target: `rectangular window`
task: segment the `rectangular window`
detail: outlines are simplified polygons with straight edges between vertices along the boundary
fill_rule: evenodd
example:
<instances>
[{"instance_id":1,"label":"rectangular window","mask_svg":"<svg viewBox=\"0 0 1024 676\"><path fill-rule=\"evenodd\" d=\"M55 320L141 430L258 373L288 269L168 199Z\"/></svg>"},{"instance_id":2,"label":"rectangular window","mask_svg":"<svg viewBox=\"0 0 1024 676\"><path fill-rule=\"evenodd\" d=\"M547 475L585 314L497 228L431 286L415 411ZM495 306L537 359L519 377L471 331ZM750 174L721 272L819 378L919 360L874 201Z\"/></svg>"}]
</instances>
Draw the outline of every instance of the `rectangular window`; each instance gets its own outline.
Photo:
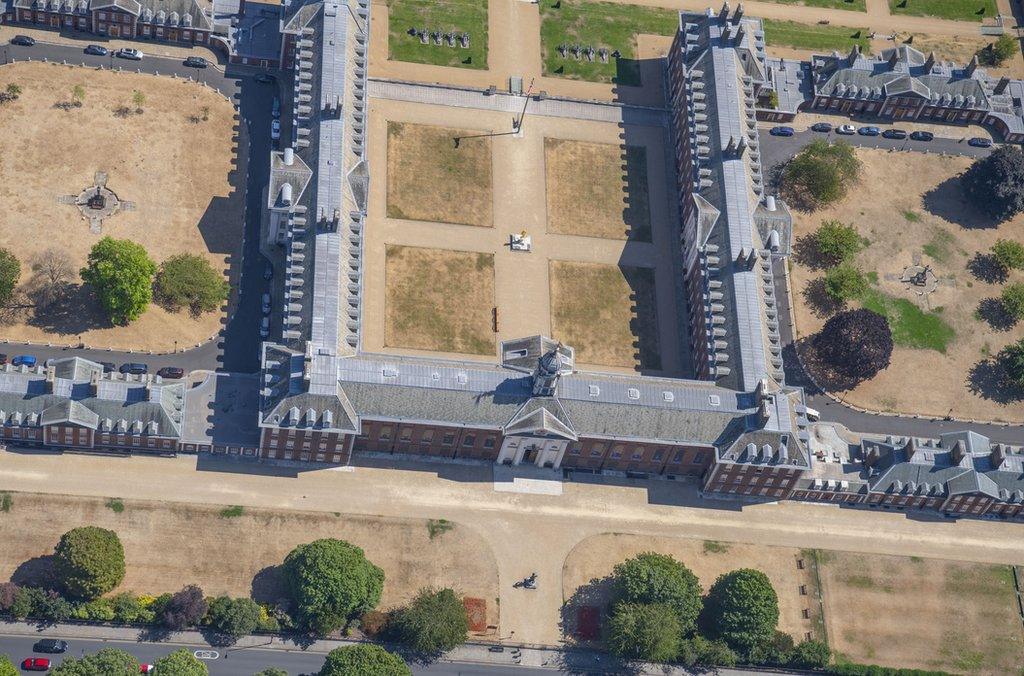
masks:
<instances>
[{"instance_id":1,"label":"rectangular window","mask_svg":"<svg viewBox=\"0 0 1024 676\"><path fill-rule=\"evenodd\" d=\"M582 446L578 443L574 443L570 446L569 453L570 455L577 456L581 454L581 450Z\"/></svg>"},{"instance_id":2,"label":"rectangular window","mask_svg":"<svg viewBox=\"0 0 1024 676\"><path fill-rule=\"evenodd\" d=\"M657 449L653 455L653 461L661 461L664 456L664 449Z\"/></svg>"},{"instance_id":3,"label":"rectangular window","mask_svg":"<svg viewBox=\"0 0 1024 676\"><path fill-rule=\"evenodd\" d=\"M401 428L400 433L400 441L404 442L408 442L411 440L412 432L412 428Z\"/></svg>"},{"instance_id":4,"label":"rectangular window","mask_svg":"<svg viewBox=\"0 0 1024 676\"><path fill-rule=\"evenodd\" d=\"M632 453L632 460L635 461L641 461L643 458L643 454L642 450L637 452Z\"/></svg>"},{"instance_id":5,"label":"rectangular window","mask_svg":"<svg viewBox=\"0 0 1024 676\"><path fill-rule=\"evenodd\" d=\"M98 17L100 20L104 20L108 17L106 17L106 13L101 11L101 12L98 13Z\"/></svg>"},{"instance_id":6,"label":"rectangular window","mask_svg":"<svg viewBox=\"0 0 1024 676\"><path fill-rule=\"evenodd\" d=\"M690 464L702 464L704 457L704 452L698 451L694 456Z\"/></svg>"},{"instance_id":7,"label":"rectangular window","mask_svg":"<svg viewBox=\"0 0 1024 676\"><path fill-rule=\"evenodd\" d=\"M483 447L489 449L494 448L495 444L495 437L486 437L483 444Z\"/></svg>"},{"instance_id":8,"label":"rectangular window","mask_svg":"<svg viewBox=\"0 0 1024 676\"><path fill-rule=\"evenodd\" d=\"M464 437L463 444L464 447L471 447L475 445L476 439L476 434L468 434Z\"/></svg>"},{"instance_id":9,"label":"rectangular window","mask_svg":"<svg viewBox=\"0 0 1024 676\"><path fill-rule=\"evenodd\" d=\"M598 458L602 456L602 451L597 448L599 447L596 446L590 450L590 456L594 458Z\"/></svg>"},{"instance_id":10,"label":"rectangular window","mask_svg":"<svg viewBox=\"0 0 1024 676\"><path fill-rule=\"evenodd\" d=\"M381 428L379 435L379 440L386 441L390 441L392 434L392 428L388 426Z\"/></svg>"},{"instance_id":11,"label":"rectangular window","mask_svg":"<svg viewBox=\"0 0 1024 676\"><path fill-rule=\"evenodd\" d=\"M684 451L679 450L674 453L672 460L672 463L681 463L684 455Z\"/></svg>"},{"instance_id":12,"label":"rectangular window","mask_svg":"<svg viewBox=\"0 0 1024 676\"><path fill-rule=\"evenodd\" d=\"M427 429L422 431L421 438L421 442L428 443L432 441L434 437L434 429Z\"/></svg>"},{"instance_id":13,"label":"rectangular window","mask_svg":"<svg viewBox=\"0 0 1024 676\"><path fill-rule=\"evenodd\" d=\"M442 444L445 446L449 446L453 445L454 441L454 433L445 433L442 440Z\"/></svg>"}]
</instances>

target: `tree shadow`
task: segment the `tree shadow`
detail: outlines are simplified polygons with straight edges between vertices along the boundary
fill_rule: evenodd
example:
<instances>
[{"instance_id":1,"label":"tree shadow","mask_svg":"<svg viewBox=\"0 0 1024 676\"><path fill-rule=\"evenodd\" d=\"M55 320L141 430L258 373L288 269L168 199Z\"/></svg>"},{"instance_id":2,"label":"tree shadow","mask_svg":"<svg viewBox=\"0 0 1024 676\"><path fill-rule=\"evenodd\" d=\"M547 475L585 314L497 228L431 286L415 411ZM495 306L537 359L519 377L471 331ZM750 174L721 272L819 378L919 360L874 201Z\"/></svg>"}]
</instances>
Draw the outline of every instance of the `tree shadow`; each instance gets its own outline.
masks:
<instances>
[{"instance_id":1,"label":"tree shadow","mask_svg":"<svg viewBox=\"0 0 1024 676\"><path fill-rule=\"evenodd\" d=\"M1024 398L1024 387L1013 381L1004 365L998 358L986 358L976 363L969 372L966 383L970 392L984 399L1001 404L1007 404L1016 402Z\"/></svg>"},{"instance_id":2,"label":"tree shadow","mask_svg":"<svg viewBox=\"0 0 1024 676\"><path fill-rule=\"evenodd\" d=\"M12 574L10 580L19 586L55 589L59 589L59 580L55 568L55 555L51 554L32 558L20 564Z\"/></svg>"},{"instance_id":3,"label":"tree shadow","mask_svg":"<svg viewBox=\"0 0 1024 676\"><path fill-rule=\"evenodd\" d=\"M1017 318L1008 312L1002 301L998 298L990 297L981 300L976 311L977 317L987 323L993 330L1002 332L1012 329L1018 322Z\"/></svg>"},{"instance_id":4,"label":"tree shadow","mask_svg":"<svg viewBox=\"0 0 1024 676\"><path fill-rule=\"evenodd\" d=\"M257 603L281 606L290 603L286 592L282 565L275 565L265 567L256 573L252 580L250 596Z\"/></svg>"},{"instance_id":5,"label":"tree shadow","mask_svg":"<svg viewBox=\"0 0 1024 676\"><path fill-rule=\"evenodd\" d=\"M559 623L564 642L568 645L589 645L599 640L601 632L601 620L606 614L607 608L614 594L612 575L599 578L595 578L577 588L561 607ZM580 613L589 613L587 609L597 609L597 627L580 627Z\"/></svg>"},{"instance_id":6,"label":"tree shadow","mask_svg":"<svg viewBox=\"0 0 1024 676\"><path fill-rule=\"evenodd\" d=\"M1004 283L1008 277L1007 271L998 261L994 255L990 253L976 252L967 264L967 269L974 277L980 281L988 283Z\"/></svg>"},{"instance_id":7,"label":"tree shadow","mask_svg":"<svg viewBox=\"0 0 1024 676\"><path fill-rule=\"evenodd\" d=\"M162 642L167 641L173 632L169 629L161 625L149 625L140 629L137 636L137 641L150 642Z\"/></svg>"},{"instance_id":8,"label":"tree shadow","mask_svg":"<svg viewBox=\"0 0 1024 676\"><path fill-rule=\"evenodd\" d=\"M814 233L809 233L802 236L795 241L793 245L793 257L794 261L812 270L821 270L826 269L832 266L834 261L822 254L818 246Z\"/></svg>"},{"instance_id":9,"label":"tree shadow","mask_svg":"<svg viewBox=\"0 0 1024 676\"><path fill-rule=\"evenodd\" d=\"M54 302L43 311L35 311L27 323L50 334L67 335L79 334L89 330L113 328L113 324L89 286L82 284L68 284L59 302Z\"/></svg>"},{"instance_id":10,"label":"tree shadow","mask_svg":"<svg viewBox=\"0 0 1024 676\"><path fill-rule=\"evenodd\" d=\"M817 318L828 318L845 307L845 302L837 300L828 293L824 278L820 277L811 280L807 283L802 292L802 296L806 305Z\"/></svg>"},{"instance_id":11,"label":"tree shadow","mask_svg":"<svg viewBox=\"0 0 1024 676\"><path fill-rule=\"evenodd\" d=\"M1000 223L995 219L981 212L973 206L964 192L961 185L961 174L947 179L923 195L923 207L931 214L967 229L988 229L997 227Z\"/></svg>"}]
</instances>

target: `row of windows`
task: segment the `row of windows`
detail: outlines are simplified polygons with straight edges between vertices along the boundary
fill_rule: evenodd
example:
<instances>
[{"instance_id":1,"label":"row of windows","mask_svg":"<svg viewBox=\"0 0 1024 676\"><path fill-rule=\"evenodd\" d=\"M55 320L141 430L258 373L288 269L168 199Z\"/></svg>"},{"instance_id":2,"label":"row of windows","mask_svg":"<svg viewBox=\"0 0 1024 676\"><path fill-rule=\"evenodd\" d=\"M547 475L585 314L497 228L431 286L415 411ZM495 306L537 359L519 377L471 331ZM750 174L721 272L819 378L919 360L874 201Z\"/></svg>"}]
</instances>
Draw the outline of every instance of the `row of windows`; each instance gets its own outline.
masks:
<instances>
[{"instance_id":1,"label":"row of windows","mask_svg":"<svg viewBox=\"0 0 1024 676\"><path fill-rule=\"evenodd\" d=\"M377 441L392 441L393 428L389 426L382 426L378 432ZM413 429L404 427L399 429L399 442L410 443L412 439ZM473 433L467 433L462 439L462 447L472 447L476 445L477 435ZM434 441L434 430L429 428L422 431L419 441L428 444ZM444 432L441 442L441 446L453 446L455 439L455 432ZM490 435L483 438L483 448L494 448L496 443L496 436ZM366 440L368 435L360 435L360 439Z\"/></svg>"},{"instance_id":2,"label":"row of windows","mask_svg":"<svg viewBox=\"0 0 1024 676\"><path fill-rule=\"evenodd\" d=\"M591 447L589 455L592 458L599 458L603 456L607 445L600 443L596 443ZM625 445L617 444L613 446L609 458L617 460L623 457ZM629 458L633 461L641 461L645 459L646 449L642 447L636 447ZM666 449L657 447L651 458L651 462L660 462L664 459ZM578 442L572 444L568 451L569 455L578 456L582 454L582 444ZM684 460L685 450L677 450L669 462L678 464ZM697 452L691 460L689 464L702 464L704 457L704 452Z\"/></svg>"}]
</instances>

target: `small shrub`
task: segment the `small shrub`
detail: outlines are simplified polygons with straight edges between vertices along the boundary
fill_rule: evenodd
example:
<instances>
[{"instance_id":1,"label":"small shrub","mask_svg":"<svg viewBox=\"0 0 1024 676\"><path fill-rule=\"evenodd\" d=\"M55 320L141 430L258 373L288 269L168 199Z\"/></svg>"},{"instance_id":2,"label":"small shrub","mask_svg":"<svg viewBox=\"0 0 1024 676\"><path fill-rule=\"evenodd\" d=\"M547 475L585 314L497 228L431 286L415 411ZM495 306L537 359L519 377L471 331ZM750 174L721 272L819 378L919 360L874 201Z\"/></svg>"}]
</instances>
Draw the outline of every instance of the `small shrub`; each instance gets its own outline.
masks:
<instances>
[{"instance_id":1,"label":"small shrub","mask_svg":"<svg viewBox=\"0 0 1024 676\"><path fill-rule=\"evenodd\" d=\"M830 269L826 273L824 281L826 293L834 300L841 303L858 298L868 289L868 283L862 272L850 263L843 263Z\"/></svg>"},{"instance_id":2,"label":"small shrub","mask_svg":"<svg viewBox=\"0 0 1024 676\"><path fill-rule=\"evenodd\" d=\"M455 525L451 522L445 519L429 519L427 525L429 537L432 540L441 535L448 532L453 529Z\"/></svg>"},{"instance_id":3,"label":"small shrub","mask_svg":"<svg viewBox=\"0 0 1024 676\"><path fill-rule=\"evenodd\" d=\"M10 493L6 492L0 492L0 512L10 512L13 505L13 499Z\"/></svg>"},{"instance_id":4,"label":"small shrub","mask_svg":"<svg viewBox=\"0 0 1024 676\"><path fill-rule=\"evenodd\" d=\"M220 513L220 518L234 518L242 516L244 512L244 507L236 505L222 509Z\"/></svg>"},{"instance_id":5,"label":"small shrub","mask_svg":"<svg viewBox=\"0 0 1024 676\"><path fill-rule=\"evenodd\" d=\"M1015 283L1007 286L1003 289L1000 298L1002 304L1008 314L1018 320L1024 319L1024 283Z\"/></svg>"},{"instance_id":6,"label":"small shrub","mask_svg":"<svg viewBox=\"0 0 1024 676\"><path fill-rule=\"evenodd\" d=\"M121 513L125 510L124 504L122 500L118 498L112 498L107 501L105 506L111 510L116 513Z\"/></svg>"},{"instance_id":7,"label":"small shrub","mask_svg":"<svg viewBox=\"0 0 1024 676\"><path fill-rule=\"evenodd\" d=\"M992 247L992 255L1000 267L1005 271L1016 269L1024 269L1024 245L1014 240L999 239Z\"/></svg>"},{"instance_id":8,"label":"small shrub","mask_svg":"<svg viewBox=\"0 0 1024 676\"><path fill-rule=\"evenodd\" d=\"M160 619L163 625L169 629L179 631L199 623L210 609L201 589L195 585L189 585L168 598L161 604Z\"/></svg>"},{"instance_id":9,"label":"small shrub","mask_svg":"<svg viewBox=\"0 0 1024 676\"><path fill-rule=\"evenodd\" d=\"M703 551L707 554L716 554L727 553L731 547L728 544L710 540L705 540L703 543Z\"/></svg>"},{"instance_id":10,"label":"small shrub","mask_svg":"<svg viewBox=\"0 0 1024 676\"><path fill-rule=\"evenodd\" d=\"M210 603L206 619L211 627L224 636L235 638L251 633L258 627L260 616L260 607L253 600L246 598L233 598L222 596L213 599Z\"/></svg>"}]
</instances>

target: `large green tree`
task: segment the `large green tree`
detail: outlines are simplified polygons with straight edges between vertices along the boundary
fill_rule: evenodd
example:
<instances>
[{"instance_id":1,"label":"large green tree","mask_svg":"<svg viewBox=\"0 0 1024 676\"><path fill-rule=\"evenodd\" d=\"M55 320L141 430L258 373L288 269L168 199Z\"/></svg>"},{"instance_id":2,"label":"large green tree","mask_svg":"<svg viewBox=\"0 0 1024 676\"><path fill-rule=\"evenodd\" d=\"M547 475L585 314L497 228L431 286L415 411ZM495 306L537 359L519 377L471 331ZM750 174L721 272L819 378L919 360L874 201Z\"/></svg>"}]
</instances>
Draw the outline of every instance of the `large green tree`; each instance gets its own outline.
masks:
<instances>
[{"instance_id":1,"label":"large green tree","mask_svg":"<svg viewBox=\"0 0 1024 676\"><path fill-rule=\"evenodd\" d=\"M965 196L975 207L999 221L1005 220L1024 210L1024 152L1015 146L1003 145L982 159L976 160L961 177L961 184Z\"/></svg>"},{"instance_id":2,"label":"large green tree","mask_svg":"<svg viewBox=\"0 0 1024 676\"><path fill-rule=\"evenodd\" d=\"M115 531L92 526L74 528L62 536L55 550L54 568L59 580L70 596L86 599L96 598L112 590L123 580L125 573L124 549Z\"/></svg>"},{"instance_id":3,"label":"large green tree","mask_svg":"<svg viewBox=\"0 0 1024 676\"><path fill-rule=\"evenodd\" d=\"M779 617L778 596L764 572L752 569L744 568L721 575L710 588L705 604L707 629L712 635L720 637L745 656L756 644L770 642L774 637Z\"/></svg>"},{"instance_id":4,"label":"large green tree","mask_svg":"<svg viewBox=\"0 0 1024 676\"><path fill-rule=\"evenodd\" d=\"M15 289L20 279L20 264L17 258L7 249L0 248L0 305L7 305L12 300Z\"/></svg>"},{"instance_id":5,"label":"large green tree","mask_svg":"<svg viewBox=\"0 0 1024 676\"><path fill-rule=\"evenodd\" d=\"M613 574L614 585L617 596L624 601L632 603L650 604L655 603L668 605L676 613L681 633L687 634L694 630L702 608L702 591L699 581L689 568L671 556L652 552L644 552L615 566Z\"/></svg>"},{"instance_id":6,"label":"large green tree","mask_svg":"<svg viewBox=\"0 0 1024 676\"><path fill-rule=\"evenodd\" d=\"M299 621L309 630L322 634L338 629L354 616L373 609L380 600L384 578L384 571L367 560L362 549L341 540L333 539L320 539L307 544L299 545L288 554L283 564L283 573L296 608Z\"/></svg>"},{"instance_id":7,"label":"large green tree","mask_svg":"<svg viewBox=\"0 0 1024 676\"><path fill-rule=\"evenodd\" d=\"M468 621L465 608L461 600L451 588L438 589L421 589L409 605L397 611L392 618L389 633L396 639L418 653L426 655L433 655L449 651L464 642L468 629Z\"/></svg>"},{"instance_id":8,"label":"large green tree","mask_svg":"<svg viewBox=\"0 0 1024 676\"><path fill-rule=\"evenodd\" d=\"M1010 380L1017 387L1024 388L1024 338L1005 347L998 353L998 360L1005 369Z\"/></svg>"},{"instance_id":9,"label":"large green tree","mask_svg":"<svg viewBox=\"0 0 1024 676\"><path fill-rule=\"evenodd\" d=\"M105 236L91 248L86 267L80 270L81 279L92 286L112 322L116 324L126 324L136 319L145 311L152 299L153 278L157 270L156 264L150 259L144 247L130 240L120 240Z\"/></svg>"},{"instance_id":10,"label":"large green tree","mask_svg":"<svg viewBox=\"0 0 1024 676\"><path fill-rule=\"evenodd\" d=\"M659 662L667 662L675 660L679 656L683 633L676 609L664 603L644 603L618 602L613 607L606 631L605 642L608 649L612 654L623 658Z\"/></svg>"},{"instance_id":11,"label":"large green tree","mask_svg":"<svg viewBox=\"0 0 1024 676\"><path fill-rule=\"evenodd\" d=\"M1024 319L1024 283L1014 283L1005 287L1002 291L1000 297L1001 302L1007 313L1014 318L1018 320Z\"/></svg>"},{"instance_id":12,"label":"large green tree","mask_svg":"<svg viewBox=\"0 0 1024 676\"><path fill-rule=\"evenodd\" d=\"M188 585L168 599L162 608L159 618L162 624L169 629L179 631L196 624L204 617L209 609L209 606L200 587L193 585Z\"/></svg>"},{"instance_id":13,"label":"large green tree","mask_svg":"<svg viewBox=\"0 0 1024 676\"><path fill-rule=\"evenodd\" d=\"M813 337L813 345L819 356L838 373L849 378L860 380L871 378L889 366L894 345L891 330L886 318L869 309L861 308L839 313L828 319L820 332Z\"/></svg>"},{"instance_id":14,"label":"large green tree","mask_svg":"<svg viewBox=\"0 0 1024 676\"><path fill-rule=\"evenodd\" d=\"M998 264L1005 272L1014 269L1024 269L1024 245L1014 240L1000 239L991 247L992 254Z\"/></svg>"},{"instance_id":15,"label":"large green tree","mask_svg":"<svg viewBox=\"0 0 1024 676\"><path fill-rule=\"evenodd\" d=\"M233 598L222 596L213 599L210 603L207 615L211 626L214 630L227 637L236 638L252 633L258 626L260 614L259 605L249 598Z\"/></svg>"},{"instance_id":16,"label":"large green tree","mask_svg":"<svg viewBox=\"0 0 1024 676\"><path fill-rule=\"evenodd\" d=\"M859 178L861 164L854 152L853 147L843 141L830 144L824 140L817 140L804 147L786 166L783 176L783 186L788 196L797 204L809 209L815 209L837 201L846 195L849 185Z\"/></svg>"},{"instance_id":17,"label":"large green tree","mask_svg":"<svg viewBox=\"0 0 1024 676\"><path fill-rule=\"evenodd\" d=\"M852 259L855 254L863 248L864 240L852 225L845 224L837 220L827 220L822 222L813 235L815 246L819 255L829 263L834 265Z\"/></svg>"},{"instance_id":18,"label":"large green tree","mask_svg":"<svg viewBox=\"0 0 1024 676\"><path fill-rule=\"evenodd\" d=\"M868 288L868 283L864 274L856 267L850 263L844 262L828 270L825 275L824 281L826 293L837 302L841 303L861 297Z\"/></svg>"},{"instance_id":19,"label":"large green tree","mask_svg":"<svg viewBox=\"0 0 1024 676\"><path fill-rule=\"evenodd\" d=\"M181 648L155 661L153 672L155 676L208 676L208 669L205 663L195 657L191 651L185 648Z\"/></svg>"},{"instance_id":20,"label":"large green tree","mask_svg":"<svg viewBox=\"0 0 1024 676\"><path fill-rule=\"evenodd\" d=\"M176 310L186 307L195 315L217 310L227 298L229 286L222 274L213 268L208 259L202 256L187 253L173 256L164 261L161 265L155 281L155 293L157 301L171 309Z\"/></svg>"},{"instance_id":21,"label":"large green tree","mask_svg":"<svg viewBox=\"0 0 1024 676\"><path fill-rule=\"evenodd\" d=\"M7 655L0 654L0 676L19 676L18 670Z\"/></svg>"},{"instance_id":22,"label":"large green tree","mask_svg":"<svg viewBox=\"0 0 1024 676\"><path fill-rule=\"evenodd\" d=\"M325 663L319 672L319 676L411 676L411 671L402 658L390 652L379 646L371 644L361 644L337 648L331 651L327 656Z\"/></svg>"},{"instance_id":23,"label":"large green tree","mask_svg":"<svg viewBox=\"0 0 1024 676\"><path fill-rule=\"evenodd\" d=\"M126 651L114 648L104 648L96 653L79 658L69 657L64 657L58 665L52 671L53 676L134 676L140 672L140 665L137 659Z\"/></svg>"}]
</instances>

